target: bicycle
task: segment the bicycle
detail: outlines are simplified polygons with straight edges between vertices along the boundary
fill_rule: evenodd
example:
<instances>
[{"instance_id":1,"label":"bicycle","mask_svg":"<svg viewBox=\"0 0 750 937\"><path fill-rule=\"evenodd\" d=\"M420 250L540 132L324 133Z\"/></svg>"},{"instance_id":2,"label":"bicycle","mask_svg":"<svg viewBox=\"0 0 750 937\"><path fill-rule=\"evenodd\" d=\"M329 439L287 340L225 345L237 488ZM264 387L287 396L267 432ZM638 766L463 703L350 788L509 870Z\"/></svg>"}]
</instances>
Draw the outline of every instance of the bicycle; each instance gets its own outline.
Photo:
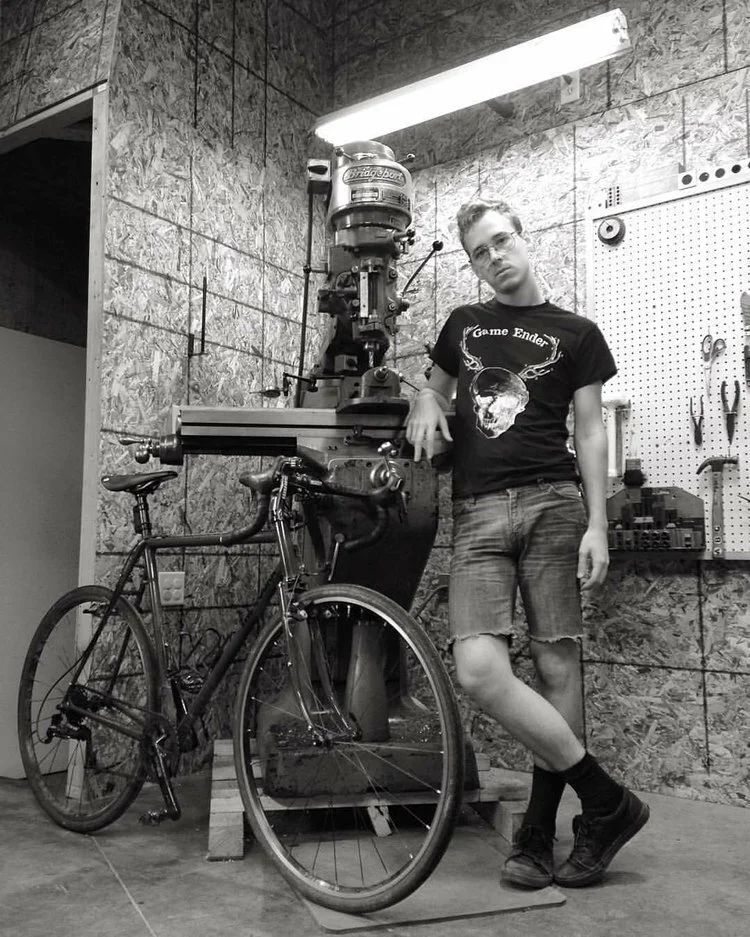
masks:
<instances>
[{"instance_id":1,"label":"bicycle","mask_svg":"<svg viewBox=\"0 0 750 937\"><path fill-rule=\"evenodd\" d=\"M248 527L213 535L154 535L147 498L176 474L173 470L102 478L107 490L133 494L136 539L113 589L93 584L71 590L51 606L34 635L23 668L19 691L18 730L23 763L35 798L51 818L66 829L90 834L119 818L148 781L157 781L165 806L142 817L146 823L179 818L181 812L171 783L181 754L197 745L196 726L218 685L243 647L247 652L234 707L234 755L242 801L254 837L286 880L308 899L337 910L363 914L401 901L427 879L446 849L461 806L464 764L462 729L449 677L427 634L402 607L380 593L357 585L332 581L338 553L371 544L383 534L403 477L387 451L368 491L330 483L319 465L303 457L279 457L267 471L240 476L257 504ZM203 676L181 666L165 637L156 558L159 550L275 541L280 559L242 625L227 640ZM323 555L320 520L341 498L358 505L369 519L370 529L351 539L335 533ZM145 579L134 603L124 592L142 558ZM150 599L151 636L144 622L140 598L145 591ZM260 626L275 594L279 598L276 618Z\"/></svg>"}]
</instances>

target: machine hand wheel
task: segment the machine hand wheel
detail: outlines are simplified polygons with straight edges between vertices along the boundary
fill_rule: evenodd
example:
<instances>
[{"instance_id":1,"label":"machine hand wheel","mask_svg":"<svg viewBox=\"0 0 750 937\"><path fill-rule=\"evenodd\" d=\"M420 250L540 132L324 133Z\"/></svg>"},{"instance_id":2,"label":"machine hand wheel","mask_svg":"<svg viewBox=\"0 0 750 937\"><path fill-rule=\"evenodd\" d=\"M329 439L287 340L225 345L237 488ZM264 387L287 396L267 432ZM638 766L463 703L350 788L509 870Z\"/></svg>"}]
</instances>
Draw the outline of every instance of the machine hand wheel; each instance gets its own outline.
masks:
<instances>
[{"instance_id":1,"label":"machine hand wheel","mask_svg":"<svg viewBox=\"0 0 750 937\"><path fill-rule=\"evenodd\" d=\"M437 865L448 844L460 809L464 763L463 739L458 710L447 672L426 633L401 607L387 597L361 586L329 584L306 591L299 601L300 613L291 642L287 641L282 620L271 622L251 649L239 686L235 720L234 751L239 786L253 835L288 882L308 899L333 909L353 913L373 912L402 900L422 884Z\"/></svg>"}]
</instances>

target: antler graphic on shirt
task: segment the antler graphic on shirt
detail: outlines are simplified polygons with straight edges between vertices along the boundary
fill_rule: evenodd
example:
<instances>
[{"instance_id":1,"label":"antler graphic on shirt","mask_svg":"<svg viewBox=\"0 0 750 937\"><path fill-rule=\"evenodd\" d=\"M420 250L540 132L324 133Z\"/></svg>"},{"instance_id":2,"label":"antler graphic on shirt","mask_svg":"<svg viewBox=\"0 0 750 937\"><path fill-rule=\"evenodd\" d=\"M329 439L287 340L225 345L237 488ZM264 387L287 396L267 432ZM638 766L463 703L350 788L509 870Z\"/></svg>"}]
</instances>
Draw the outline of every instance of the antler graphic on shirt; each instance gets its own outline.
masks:
<instances>
[{"instance_id":1,"label":"antler graphic on shirt","mask_svg":"<svg viewBox=\"0 0 750 937\"><path fill-rule=\"evenodd\" d=\"M468 327L464 328L461 343L461 349L467 369L470 371L479 371L483 370L483 365L480 359L473 355L469 352L466 344L467 334L473 329L472 325Z\"/></svg>"},{"instance_id":2,"label":"antler graphic on shirt","mask_svg":"<svg viewBox=\"0 0 750 937\"><path fill-rule=\"evenodd\" d=\"M552 347L549 355L546 360L538 364L526 366L519 374L519 377L525 381L536 379L549 373L552 368L562 357L562 352L559 351L559 338L545 334L544 337L551 343Z\"/></svg>"},{"instance_id":3,"label":"antler graphic on shirt","mask_svg":"<svg viewBox=\"0 0 750 937\"><path fill-rule=\"evenodd\" d=\"M551 350L548 356L543 362L527 366L517 375L521 380L526 381L536 379L549 373L552 368L562 357L563 353L559 351L559 338L545 334L543 336L551 344ZM480 359L473 355L467 348L467 337L474 327L466 327L463 331L461 343L461 349L467 369L474 372L482 371L484 367Z\"/></svg>"}]
</instances>

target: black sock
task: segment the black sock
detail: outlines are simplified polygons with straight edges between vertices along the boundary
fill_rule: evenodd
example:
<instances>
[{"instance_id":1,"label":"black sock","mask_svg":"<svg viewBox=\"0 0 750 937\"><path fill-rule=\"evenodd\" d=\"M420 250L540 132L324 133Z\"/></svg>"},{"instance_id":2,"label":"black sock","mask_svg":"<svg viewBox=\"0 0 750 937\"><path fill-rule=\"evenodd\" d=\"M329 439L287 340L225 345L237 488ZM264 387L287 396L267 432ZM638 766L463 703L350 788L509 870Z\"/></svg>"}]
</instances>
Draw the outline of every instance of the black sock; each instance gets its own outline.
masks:
<instances>
[{"instance_id":1,"label":"black sock","mask_svg":"<svg viewBox=\"0 0 750 937\"><path fill-rule=\"evenodd\" d=\"M582 811L590 815L606 816L614 812L620 804L623 794L624 788L607 774L594 757L587 752L579 762L562 773L562 777L569 783L581 800Z\"/></svg>"},{"instance_id":2,"label":"black sock","mask_svg":"<svg viewBox=\"0 0 750 937\"><path fill-rule=\"evenodd\" d=\"M531 793L528 806L524 816L523 825L539 827L554 837L556 828L556 818L559 805L566 783L565 779L561 773L548 771L534 764Z\"/></svg>"}]
</instances>

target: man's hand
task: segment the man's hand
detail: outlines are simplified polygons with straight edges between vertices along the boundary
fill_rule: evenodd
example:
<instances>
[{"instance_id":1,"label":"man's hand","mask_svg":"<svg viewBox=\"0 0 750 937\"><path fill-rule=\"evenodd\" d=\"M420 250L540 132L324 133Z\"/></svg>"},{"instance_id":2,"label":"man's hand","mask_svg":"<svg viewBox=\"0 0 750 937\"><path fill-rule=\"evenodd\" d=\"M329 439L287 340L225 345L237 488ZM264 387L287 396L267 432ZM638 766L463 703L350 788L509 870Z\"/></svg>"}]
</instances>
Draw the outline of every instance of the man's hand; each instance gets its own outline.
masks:
<instances>
[{"instance_id":1,"label":"man's hand","mask_svg":"<svg viewBox=\"0 0 750 937\"><path fill-rule=\"evenodd\" d=\"M439 403L436 394L428 390L423 390L416 397L406 423L406 438L414 448L414 461L419 462L422 456L423 449L428 460L432 459L434 452L435 434L438 429L446 441L452 441L445 413Z\"/></svg>"},{"instance_id":2,"label":"man's hand","mask_svg":"<svg viewBox=\"0 0 750 937\"><path fill-rule=\"evenodd\" d=\"M579 548L578 569L577 574L583 589L588 589L602 584L606 577L609 564L608 538L606 529L598 528L588 528L581 540Z\"/></svg>"}]
</instances>

